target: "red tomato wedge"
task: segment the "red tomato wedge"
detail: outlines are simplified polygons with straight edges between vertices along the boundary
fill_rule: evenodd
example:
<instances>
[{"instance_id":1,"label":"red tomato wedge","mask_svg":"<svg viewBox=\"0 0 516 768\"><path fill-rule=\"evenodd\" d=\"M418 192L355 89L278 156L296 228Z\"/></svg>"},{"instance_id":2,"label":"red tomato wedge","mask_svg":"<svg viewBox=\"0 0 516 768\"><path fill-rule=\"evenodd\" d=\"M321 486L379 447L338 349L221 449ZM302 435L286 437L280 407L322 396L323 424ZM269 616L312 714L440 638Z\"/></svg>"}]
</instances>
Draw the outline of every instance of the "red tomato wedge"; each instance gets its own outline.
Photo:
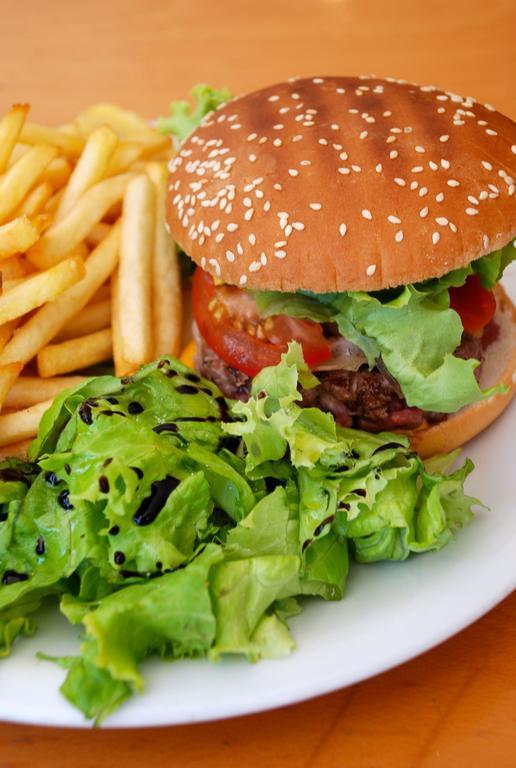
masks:
<instances>
[{"instance_id":1,"label":"red tomato wedge","mask_svg":"<svg viewBox=\"0 0 516 768\"><path fill-rule=\"evenodd\" d=\"M492 319L496 310L496 300L494 294L483 287L479 276L475 274L468 277L464 285L458 288L450 288L450 307L459 314L465 331L474 334L480 332Z\"/></svg>"},{"instance_id":2,"label":"red tomato wedge","mask_svg":"<svg viewBox=\"0 0 516 768\"><path fill-rule=\"evenodd\" d=\"M216 286L211 275L197 267L193 280L192 294L193 314L200 332L206 342L225 363L253 377L265 367L278 364L290 341L294 340L301 343L305 360L309 367L315 367L331 357L331 350L325 338L320 324L307 320L280 315L264 319L260 318L258 307L250 294L234 286Z\"/></svg>"}]
</instances>

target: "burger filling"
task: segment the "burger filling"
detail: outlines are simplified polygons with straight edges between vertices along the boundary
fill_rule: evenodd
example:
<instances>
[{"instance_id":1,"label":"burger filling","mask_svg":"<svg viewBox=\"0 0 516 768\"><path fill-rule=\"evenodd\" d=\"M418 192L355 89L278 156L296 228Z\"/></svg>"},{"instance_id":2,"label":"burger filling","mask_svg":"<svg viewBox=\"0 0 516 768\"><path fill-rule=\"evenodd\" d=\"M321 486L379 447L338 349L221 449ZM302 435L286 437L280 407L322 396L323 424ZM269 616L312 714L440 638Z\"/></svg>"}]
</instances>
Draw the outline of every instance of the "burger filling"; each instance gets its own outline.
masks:
<instances>
[{"instance_id":1,"label":"burger filling","mask_svg":"<svg viewBox=\"0 0 516 768\"><path fill-rule=\"evenodd\" d=\"M217 285L209 274L198 268L194 276L192 293L197 345L197 366L201 374L213 380L227 397L244 400L248 398L252 379L263 367L278 364L291 339L301 343L305 360L320 382L316 387L300 391L303 405L314 406L333 413L338 424L373 431L396 429L414 429L442 420L449 414L492 393L479 387L479 375L485 350L498 333L494 319L496 301L492 291L504 268L514 257L514 246L510 246L438 279L372 294L352 292L328 294L269 292L252 292L227 285Z\"/></svg>"}]
</instances>

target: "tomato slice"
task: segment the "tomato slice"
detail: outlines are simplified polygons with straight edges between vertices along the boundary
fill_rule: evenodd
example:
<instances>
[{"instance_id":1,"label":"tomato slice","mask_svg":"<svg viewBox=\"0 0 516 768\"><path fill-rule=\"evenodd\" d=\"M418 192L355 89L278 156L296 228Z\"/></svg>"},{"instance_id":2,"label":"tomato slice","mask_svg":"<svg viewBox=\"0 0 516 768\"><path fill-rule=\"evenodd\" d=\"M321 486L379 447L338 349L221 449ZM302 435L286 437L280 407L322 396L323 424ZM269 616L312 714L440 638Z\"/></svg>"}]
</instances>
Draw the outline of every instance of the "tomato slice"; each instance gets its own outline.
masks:
<instances>
[{"instance_id":1,"label":"tomato slice","mask_svg":"<svg viewBox=\"0 0 516 768\"><path fill-rule=\"evenodd\" d=\"M475 274L468 277L464 285L458 288L450 288L450 305L460 316L464 330L471 334L479 333L492 319L496 310L496 300L492 291L488 291L483 287L479 276Z\"/></svg>"},{"instance_id":2,"label":"tomato slice","mask_svg":"<svg viewBox=\"0 0 516 768\"><path fill-rule=\"evenodd\" d=\"M200 332L206 342L226 363L250 376L254 376L265 367L278 364L290 341L295 340L301 343L305 360L310 367L314 367L331 357L331 350L324 337L321 325L310 321L281 315L265 319L260 318L258 307L249 293L233 286L216 286L211 276L201 268L197 268L193 280L192 294L193 314Z\"/></svg>"}]
</instances>

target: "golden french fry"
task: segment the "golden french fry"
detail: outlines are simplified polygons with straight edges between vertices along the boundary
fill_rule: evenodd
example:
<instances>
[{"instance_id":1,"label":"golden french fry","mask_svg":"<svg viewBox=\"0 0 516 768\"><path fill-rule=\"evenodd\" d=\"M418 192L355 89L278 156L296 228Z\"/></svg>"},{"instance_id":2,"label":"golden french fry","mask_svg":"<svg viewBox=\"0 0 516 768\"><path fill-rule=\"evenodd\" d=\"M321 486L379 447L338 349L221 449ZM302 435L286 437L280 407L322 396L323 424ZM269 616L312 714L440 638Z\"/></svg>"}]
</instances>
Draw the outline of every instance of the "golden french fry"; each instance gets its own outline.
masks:
<instances>
[{"instance_id":1,"label":"golden french fry","mask_svg":"<svg viewBox=\"0 0 516 768\"><path fill-rule=\"evenodd\" d=\"M53 399L64 390L78 385L84 381L86 377L80 376L71 376L48 378L43 378L36 376L20 376L14 383L7 395L4 406L18 410L31 406L46 400Z\"/></svg>"},{"instance_id":2,"label":"golden french fry","mask_svg":"<svg viewBox=\"0 0 516 768\"><path fill-rule=\"evenodd\" d=\"M154 132L150 136L139 138L138 140L142 147L142 151L141 156L145 158L149 158L153 155L165 151L171 147L171 140L169 136L164 135Z\"/></svg>"},{"instance_id":3,"label":"golden french fry","mask_svg":"<svg viewBox=\"0 0 516 768\"><path fill-rule=\"evenodd\" d=\"M119 277L117 268L111 279L111 300L112 304L111 313L112 340L113 348L113 357L115 368L115 372L117 376L124 376L134 371L136 367L126 361L123 357L122 341L119 324L120 311L119 290Z\"/></svg>"},{"instance_id":4,"label":"golden french fry","mask_svg":"<svg viewBox=\"0 0 516 768\"><path fill-rule=\"evenodd\" d=\"M32 248L27 253L28 260L39 269L44 269L59 262L81 241L85 238L92 227L101 220L106 212L113 204L122 199L130 174L125 174L101 181L84 193L72 209L61 221L50 227Z\"/></svg>"},{"instance_id":5,"label":"golden french fry","mask_svg":"<svg viewBox=\"0 0 516 768\"><path fill-rule=\"evenodd\" d=\"M43 181L34 188L28 195L16 211L16 215L20 215L25 214L30 217L42 213L46 205L54 193L54 189L49 181Z\"/></svg>"},{"instance_id":6,"label":"golden french fry","mask_svg":"<svg viewBox=\"0 0 516 768\"><path fill-rule=\"evenodd\" d=\"M10 362L27 362L33 358L43 346L47 345L70 320L87 305L98 290L106 281L115 269L118 259L120 232L119 224L113 226L110 233L85 261L85 276L76 284L39 310L21 326L0 355L0 365Z\"/></svg>"},{"instance_id":7,"label":"golden french fry","mask_svg":"<svg viewBox=\"0 0 516 768\"><path fill-rule=\"evenodd\" d=\"M17 253L24 252L34 244L40 238L40 230L36 223L34 223L25 215L24 215L0 226L0 260L7 258Z\"/></svg>"},{"instance_id":8,"label":"golden french fry","mask_svg":"<svg viewBox=\"0 0 516 768\"><path fill-rule=\"evenodd\" d=\"M89 247L96 247L109 233L112 225L102 221L94 225L91 229L86 237L86 241Z\"/></svg>"},{"instance_id":9,"label":"golden french fry","mask_svg":"<svg viewBox=\"0 0 516 768\"><path fill-rule=\"evenodd\" d=\"M9 458L13 457L18 458L25 459L27 456L29 446L32 440L28 439L30 440L25 440L5 446L0 449L0 459Z\"/></svg>"},{"instance_id":10,"label":"golden french fry","mask_svg":"<svg viewBox=\"0 0 516 768\"><path fill-rule=\"evenodd\" d=\"M46 168L41 177L42 181L47 181L52 185L54 189L61 189L68 181L72 172L72 166L66 157L59 156L55 158Z\"/></svg>"},{"instance_id":11,"label":"golden french fry","mask_svg":"<svg viewBox=\"0 0 516 768\"><path fill-rule=\"evenodd\" d=\"M0 327L0 354L2 353L5 347L11 338L17 326L17 321L10 321L12 322L2 324ZM12 360L8 362L16 362Z\"/></svg>"},{"instance_id":12,"label":"golden french fry","mask_svg":"<svg viewBox=\"0 0 516 768\"><path fill-rule=\"evenodd\" d=\"M166 228L166 204L168 192L168 171L165 165L157 163L148 163L147 171L155 187L156 199L156 209L154 243L152 270L152 302L154 341L154 357L169 354L176 356L180 352L182 313L182 292L180 271L175 244Z\"/></svg>"},{"instance_id":13,"label":"golden french fry","mask_svg":"<svg viewBox=\"0 0 516 768\"><path fill-rule=\"evenodd\" d=\"M6 414L0 415L0 447L8 445L32 438L36 436L42 416L52 403L52 400L47 400L25 409Z\"/></svg>"},{"instance_id":14,"label":"golden french fry","mask_svg":"<svg viewBox=\"0 0 516 768\"><path fill-rule=\"evenodd\" d=\"M196 343L192 339L182 351L179 357L180 361L192 369L194 366L194 362L196 351Z\"/></svg>"},{"instance_id":15,"label":"golden french fry","mask_svg":"<svg viewBox=\"0 0 516 768\"><path fill-rule=\"evenodd\" d=\"M0 265L0 272L2 282L26 277L29 273L28 267L22 258L18 254L4 259Z\"/></svg>"},{"instance_id":16,"label":"golden french fry","mask_svg":"<svg viewBox=\"0 0 516 768\"><path fill-rule=\"evenodd\" d=\"M111 286L109 281L100 287L91 298L89 304L95 304L107 300L111 300Z\"/></svg>"},{"instance_id":17,"label":"golden french fry","mask_svg":"<svg viewBox=\"0 0 516 768\"><path fill-rule=\"evenodd\" d=\"M124 142L119 144L112 156L106 172L106 176L112 176L127 171L137 160L141 158L144 148L141 143L131 142Z\"/></svg>"},{"instance_id":18,"label":"golden french fry","mask_svg":"<svg viewBox=\"0 0 516 768\"><path fill-rule=\"evenodd\" d=\"M122 356L127 362L136 367L153 359L152 319L151 312L151 275L155 212L155 193L152 183L146 175L142 174L129 181L124 198L120 245L118 319L120 336L122 341Z\"/></svg>"},{"instance_id":19,"label":"golden french fry","mask_svg":"<svg viewBox=\"0 0 516 768\"><path fill-rule=\"evenodd\" d=\"M50 377L91 366L112 358L112 334L111 329L105 329L91 334L59 343L49 345L40 350L37 356L38 373L42 378Z\"/></svg>"},{"instance_id":20,"label":"golden french fry","mask_svg":"<svg viewBox=\"0 0 516 768\"><path fill-rule=\"evenodd\" d=\"M103 301L93 304L87 306L73 318L63 328L55 337L56 341L62 341L75 338L93 333L110 327L111 317L111 301L109 298Z\"/></svg>"},{"instance_id":21,"label":"golden french fry","mask_svg":"<svg viewBox=\"0 0 516 768\"><path fill-rule=\"evenodd\" d=\"M47 203L45 207L45 212L49 213L52 215L54 215L64 191L62 187L61 189L54 193Z\"/></svg>"},{"instance_id":22,"label":"golden french fry","mask_svg":"<svg viewBox=\"0 0 516 768\"><path fill-rule=\"evenodd\" d=\"M122 108L116 105L108 103L102 103L92 106L77 116L75 121L79 134L85 138L101 125L109 125L119 136L126 137L143 134L145 135L154 133L146 121L140 116L134 112Z\"/></svg>"},{"instance_id":23,"label":"golden french fry","mask_svg":"<svg viewBox=\"0 0 516 768\"><path fill-rule=\"evenodd\" d=\"M12 363L1 367L0 368L0 412L4 405L9 391L23 369L23 363Z\"/></svg>"},{"instance_id":24,"label":"golden french fry","mask_svg":"<svg viewBox=\"0 0 516 768\"><path fill-rule=\"evenodd\" d=\"M83 259L77 256L69 258L44 272L39 273L27 278L0 297L0 324L18 318L48 302L54 299L80 280L86 274Z\"/></svg>"},{"instance_id":25,"label":"golden french fry","mask_svg":"<svg viewBox=\"0 0 516 768\"><path fill-rule=\"evenodd\" d=\"M53 146L68 156L75 157L81 154L84 146L84 141L81 136L66 133L57 129L44 126L34 123L25 122L20 134L20 141L27 144L36 145L44 144Z\"/></svg>"},{"instance_id":26,"label":"golden french fry","mask_svg":"<svg viewBox=\"0 0 516 768\"><path fill-rule=\"evenodd\" d=\"M4 172L8 167L10 158L19 136L29 110L29 105L25 104L13 105L11 109L0 122L0 174Z\"/></svg>"},{"instance_id":27,"label":"golden french fry","mask_svg":"<svg viewBox=\"0 0 516 768\"><path fill-rule=\"evenodd\" d=\"M55 218L56 222L61 221L85 192L105 177L110 160L118 144L118 139L115 133L107 126L101 126L89 136L82 153L69 180L58 207Z\"/></svg>"},{"instance_id":28,"label":"golden french fry","mask_svg":"<svg viewBox=\"0 0 516 768\"><path fill-rule=\"evenodd\" d=\"M54 147L42 145L32 148L0 178L0 222L5 221L21 203L31 189L38 181L44 170L55 156L57 151Z\"/></svg>"}]
</instances>

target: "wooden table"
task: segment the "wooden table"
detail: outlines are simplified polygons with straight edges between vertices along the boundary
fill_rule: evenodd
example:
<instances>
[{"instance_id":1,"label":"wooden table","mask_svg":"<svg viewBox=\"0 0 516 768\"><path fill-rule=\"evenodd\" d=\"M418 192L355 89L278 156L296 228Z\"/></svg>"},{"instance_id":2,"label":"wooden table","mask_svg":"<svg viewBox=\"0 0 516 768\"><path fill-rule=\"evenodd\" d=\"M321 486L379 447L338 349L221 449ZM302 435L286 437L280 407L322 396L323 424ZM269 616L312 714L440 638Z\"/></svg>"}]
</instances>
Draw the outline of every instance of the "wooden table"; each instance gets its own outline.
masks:
<instances>
[{"instance_id":1,"label":"wooden table","mask_svg":"<svg viewBox=\"0 0 516 768\"><path fill-rule=\"evenodd\" d=\"M516 8L514 0L277 0L250 3L243 0L70 0L0 0L0 106L3 111L12 101L31 101L35 118L56 123L68 120L75 112L93 102L113 99L150 117L164 112L170 99L183 95L194 83L206 80L215 85L227 84L236 93L296 74L377 73L437 84L491 102L515 118L516 94L514 89ZM0 768L73 766L97 768L104 766L249 766L383 768L449 766L510 768L516 764L516 599L514 595L468 630L420 658L376 678L325 697L274 712L204 725L126 732L89 732L0 725Z\"/></svg>"}]
</instances>

